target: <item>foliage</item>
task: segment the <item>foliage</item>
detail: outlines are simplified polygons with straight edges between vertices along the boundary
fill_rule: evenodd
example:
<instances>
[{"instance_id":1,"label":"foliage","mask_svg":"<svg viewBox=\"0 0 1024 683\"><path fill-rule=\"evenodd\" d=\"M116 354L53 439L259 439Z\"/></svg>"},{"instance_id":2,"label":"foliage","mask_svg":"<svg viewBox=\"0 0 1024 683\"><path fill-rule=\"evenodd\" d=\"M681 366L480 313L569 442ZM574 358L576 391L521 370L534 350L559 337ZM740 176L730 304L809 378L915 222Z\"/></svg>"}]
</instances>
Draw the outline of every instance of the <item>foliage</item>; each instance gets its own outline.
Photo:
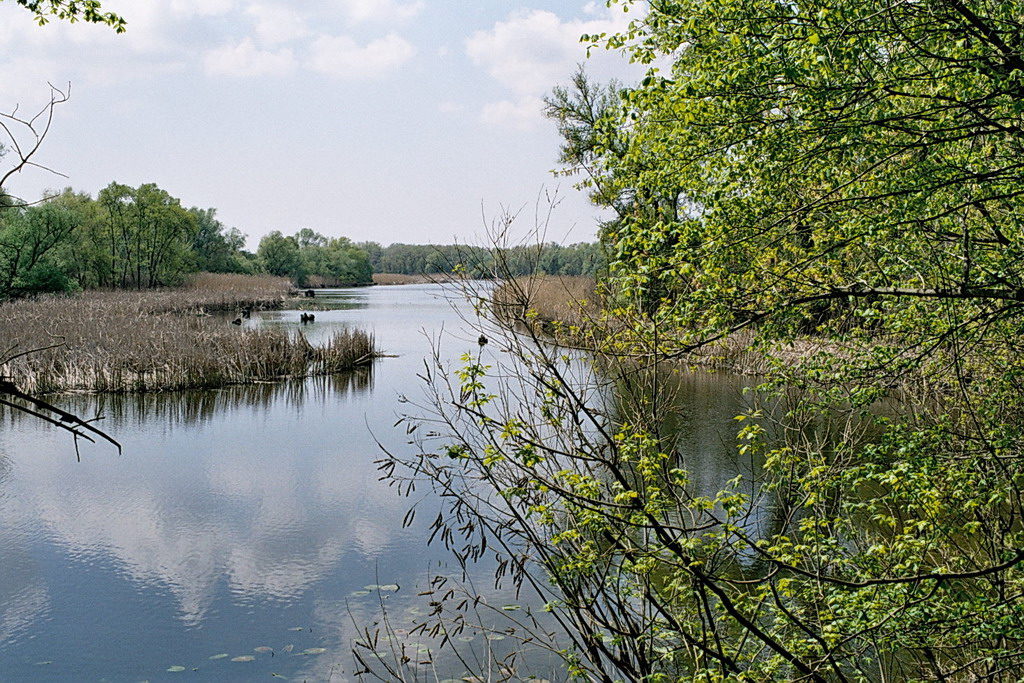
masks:
<instances>
[{"instance_id":1,"label":"foliage","mask_svg":"<svg viewBox=\"0 0 1024 683\"><path fill-rule=\"evenodd\" d=\"M603 267L604 257L599 244L587 243L561 245L554 243L510 246L499 251L501 265L495 260L495 252L488 248L463 245L416 245L397 243L384 247L374 242L358 244L368 254L374 272L413 275L463 273L480 278L491 277L498 268L515 277L538 274L577 276L582 275L596 275Z\"/></svg>"},{"instance_id":2,"label":"foliage","mask_svg":"<svg viewBox=\"0 0 1024 683\"><path fill-rule=\"evenodd\" d=\"M253 274L255 270L254 261L246 256L244 250L246 237L238 228L226 228L215 216L217 211L213 208L201 209L193 207L188 211L193 215L197 229L192 240L191 249L194 256L195 269L201 272Z\"/></svg>"},{"instance_id":3,"label":"foliage","mask_svg":"<svg viewBox=\"0 0 1024 683\"><path fill-rule=\"evenodd\" d=\"M118 34L125 31L125 22L123 18L112 12L104 12L98 0L15 0L15 2L33 13L41 26L49 22L50 17L54 17L72 22L79 21L110 25Z\"/></svg>"},{"instance_id":4,"label":"foliage","mask_svg":"<svg viewBox=\"0 0 1024 683\"><path fill-rule=\"evenodd\" d=\"M647 10L621 35L588 37L594 45L626 50L637 62L661 65L567 140L569 162L583 164L597 200L618 210L602 237L609 254L610 315L592 359L608 386L591 388L574 374L575 363L540 339L504 338L519 362L490 369L473 357L455 378L436 368L437 399L427 408L449 442L404 464L433 482L453 505L436 532L467 561L497 547L502 571L537 585L528 567L539 562L552 586L536 585L571 640L564 654L571 672L599 680L1017 680L1024 672L1024 581L1022 377L1024 194L1021 159L1023 54L1020 3L944 0L901 3L656 0L614 3ZM694 485L698 473L675 449L669 422L671 373L691 352L732 337L776 359L797 345L804 353L769 367L750 410L739 417L737 452L754 465L753 474L711 492ZM516 388L488 392L490 375L517 378ZM578 82L561 102L577 105L584 95ZM443 605L449 624L458 624L458 606Z\"/></svg>"},{"instance_id":5,"label":"foliage","mask_svg":"<svg viewBox=\"0 0 1024 683\"><path fill-rule=\"evenodd\" d=\"M289 277L299 286L317 285L322 286L339 286L371 284L372 271L368 254L345 237L329 238L307 228L301 230L293 236L285 236L279 231L274 231L265 236L260 242L257 252L258 259L267 272L276 275Z\"/></svg>"}]
</instances>

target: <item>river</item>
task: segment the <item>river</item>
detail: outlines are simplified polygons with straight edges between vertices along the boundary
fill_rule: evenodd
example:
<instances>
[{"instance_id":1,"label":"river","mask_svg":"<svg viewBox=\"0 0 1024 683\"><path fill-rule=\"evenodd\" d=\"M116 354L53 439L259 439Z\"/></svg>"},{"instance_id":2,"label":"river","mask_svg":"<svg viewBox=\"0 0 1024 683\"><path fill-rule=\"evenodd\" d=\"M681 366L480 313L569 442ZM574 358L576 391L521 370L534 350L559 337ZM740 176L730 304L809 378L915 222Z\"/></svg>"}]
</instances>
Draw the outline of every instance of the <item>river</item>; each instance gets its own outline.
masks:
<instances>
[{"instance_id":1,"label":"river","mask_svg":"<svg viewBox=\"0 0 1024 683\"><path fill-rule=\"evenodd\" d=\"M424 390L417 376L431 352L431 339L441 338L442 357L453 360L476 347L477 333L463 319L472 317L472 306L441 284L319 291L316 303L328 305L305 330L313 342L342 325L371 330L385 354L371 369L335 377L207 391L152 395L55 397L53 401L82 415L104 414L103 428L124 444L121 456L105 445L83 447L80 463L67 434L23 417L5 415L0 439L0 680L253 680L275 676L296 680L353 680L351 648L362 626L373 624L385 604L399 631L425 612L425 598L417 595L429 575L452 571L446 550L426 543L431 500L409 528L402 523L410 502L378 479L379 443L399 453L412 448L404 431L395 428L401 395L420 396ZM681 448L710 487L741 470L730 442L742 401L740 380L715 377L689 382L684 398ZM496 604L530 603L507 588L494 589L487 564L475 568L476 585ZM450 655L415 653L434 662L438 678L458 678L470 672ZM249 324L299 327L299 311L261 313ZM524 666L539 678L561 679L553 659L534 655ZM457 643L467 657L480 656L482 637ZM490 648L513 647L491 640Z\"/></svg>"}]
</instances>

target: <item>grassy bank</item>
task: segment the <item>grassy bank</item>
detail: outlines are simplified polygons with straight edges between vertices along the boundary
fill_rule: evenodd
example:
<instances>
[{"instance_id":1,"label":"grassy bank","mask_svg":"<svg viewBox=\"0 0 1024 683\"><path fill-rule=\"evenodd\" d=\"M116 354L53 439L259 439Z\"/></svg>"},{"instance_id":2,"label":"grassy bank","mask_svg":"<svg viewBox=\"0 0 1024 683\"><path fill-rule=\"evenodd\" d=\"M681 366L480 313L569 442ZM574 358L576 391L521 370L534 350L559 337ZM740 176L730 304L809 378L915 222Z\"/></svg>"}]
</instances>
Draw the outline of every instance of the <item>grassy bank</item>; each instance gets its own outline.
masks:
<instances>
[{"instance_id":1,"label":"grassy bank","mask_svg":"<svg viewBox=\"0 0 1024 683\"><path fill-rule=\"evenodd\" d=\"M561 344L575 347L601 349L610 338L649 326L649 322L618 317L607 310L595 278L539 275L506 281L496 287L492 295L492 309L496 317L508 325L527 326ZM679 357L679 362L687 365L742 374L763 374L776 359L792 364L821 350L824 342L809 337L776 349L770 354L752 347L753 332L740 331Z\"/></svg>"},{"instance_id":2,"label":"grassy bank","mask_svg":"<svg viewBox=\"0 0 1024 683\"><path fill-rule=\"evenodd\" d=\"M409 275L405 274L387 273L375 273L372 277L374 285L396 285L419 284L425 284L441 282L450 282L463 278L448 273L426 274Z\"/></svg>"},{"instance_id":3,"label":"grassy bank","mask_svg":"<svg viewBox=\"0 0 1024 683\"><path fill-rule=\"evenodd\" d=\"M602 312L601 298L594 278L583 276L532 276L504 281L496 287L492 295L492 309L497 318L507 324L516 325L528 325L537 331L554 337L563 342L577 342L598 327L596 323Z\"/></svg>"},{"instance_id":4,"label":"grassy bank","mask_svg":"<svg viewBox=\"0 0 1024 683\"><path fill-rule=\"evenodd\" d=\"M43 297L0 304L0 339L4 339L7 362L0 364L0 373L25 392L40 394L67 391L115 392L197 389L343 371L368 362L375 354L372 336L362 332L341 332L321 348L310 345L301 334L292 335L284 331L243 328L203 312L244 308L279 308L290 285L287 280L233 276L204 276L182 289L137 292L119 291L86 293L75 297Z\"/></svg>"}]
</instances>

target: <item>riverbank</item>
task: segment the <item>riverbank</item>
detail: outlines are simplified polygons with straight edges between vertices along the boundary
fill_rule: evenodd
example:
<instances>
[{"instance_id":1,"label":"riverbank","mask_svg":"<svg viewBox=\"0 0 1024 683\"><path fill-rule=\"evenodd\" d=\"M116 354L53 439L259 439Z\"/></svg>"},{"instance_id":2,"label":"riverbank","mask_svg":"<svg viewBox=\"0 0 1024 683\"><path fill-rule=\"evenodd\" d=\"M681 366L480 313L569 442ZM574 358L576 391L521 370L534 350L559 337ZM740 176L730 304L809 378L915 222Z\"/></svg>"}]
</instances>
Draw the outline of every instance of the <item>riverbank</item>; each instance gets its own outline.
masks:
<instances>
[{"instance_id":1,"label":"riverbank","mask_svg":"<svg viewBox=\"0 0 1024 683\"><path fill-rule=\"evenodd\" d=\"M0 336L5 342L5 362L0 363L0 373L23 391L34 394L77 391L94 392L159 391L214 388L223 386L339 372L370 363L376 354L372 335L359 331L339 331L324 345L312 346L303 335L231 324L227 318L208 315L216 311L244 311L282 308L292 284L285 278L206 274L181 288L145 291L92 291L69 297L49 296L0 304Z\"/></svg>"},{"instance_id":2,"label":"riverbank","mask_svg":"<svg viewBox=\"0 0 1024 683\"><path fill-rule=\"evenodd\" d=\"M423 284L442 283L450 282L464 279L463 277L448 273L422 274L412 275L392 273L374 273L372 277L374 285L390 286L395 285Z\"/></svg>"},{"instance_id":3,"label":"riverbank","mask_svg":"<svg viewBox=\"0 0 1024 683\"><path fill-rule=\"evenodd\" d=\"M593 277L539 275L506 281L496 287L492 296L492 310L496 318L506 324L527 327L561 345L586 349L599 349L616 332L637 328L637 323L615 315L609 311L597 281ZM682 365L745 375L764 375L775 362L794 363L822 349L824 341L810 339L800 340L768 353L753 346L753 332L742 330L679 357L677 361Z\"/></svg>"}]
</instances>

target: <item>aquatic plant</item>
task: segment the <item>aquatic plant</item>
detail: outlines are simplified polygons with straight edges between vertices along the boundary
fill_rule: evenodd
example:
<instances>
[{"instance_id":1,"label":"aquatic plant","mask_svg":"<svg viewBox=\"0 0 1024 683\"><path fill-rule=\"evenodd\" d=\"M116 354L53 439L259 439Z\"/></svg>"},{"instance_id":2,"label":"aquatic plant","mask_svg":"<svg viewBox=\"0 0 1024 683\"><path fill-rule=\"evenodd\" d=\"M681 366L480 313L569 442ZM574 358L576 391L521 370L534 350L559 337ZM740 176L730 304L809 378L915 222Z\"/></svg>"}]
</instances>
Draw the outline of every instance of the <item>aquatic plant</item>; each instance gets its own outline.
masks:
<instances>
[{"instance_id":1,"label":"aquatic plant","mask_svg":"<svg viewBox=\"0 0 1024 683\"><path fill-rule=\"evenodd\" d=\"M285 279L225 275L205 275L186 288L145 292L92 292L70 297L51 296L0 304L0 336L11 349L39 351L13 358L0 366L0 373L26 393L37 394L65 391L123 392L205 388L343 371L371 361L376 356L372 335L359 331L340 331L322 346L312 346L300 332L230 326L222 317L209 316L208 311L280 307L289 285Z\"/></svg>"}]
</instances>

